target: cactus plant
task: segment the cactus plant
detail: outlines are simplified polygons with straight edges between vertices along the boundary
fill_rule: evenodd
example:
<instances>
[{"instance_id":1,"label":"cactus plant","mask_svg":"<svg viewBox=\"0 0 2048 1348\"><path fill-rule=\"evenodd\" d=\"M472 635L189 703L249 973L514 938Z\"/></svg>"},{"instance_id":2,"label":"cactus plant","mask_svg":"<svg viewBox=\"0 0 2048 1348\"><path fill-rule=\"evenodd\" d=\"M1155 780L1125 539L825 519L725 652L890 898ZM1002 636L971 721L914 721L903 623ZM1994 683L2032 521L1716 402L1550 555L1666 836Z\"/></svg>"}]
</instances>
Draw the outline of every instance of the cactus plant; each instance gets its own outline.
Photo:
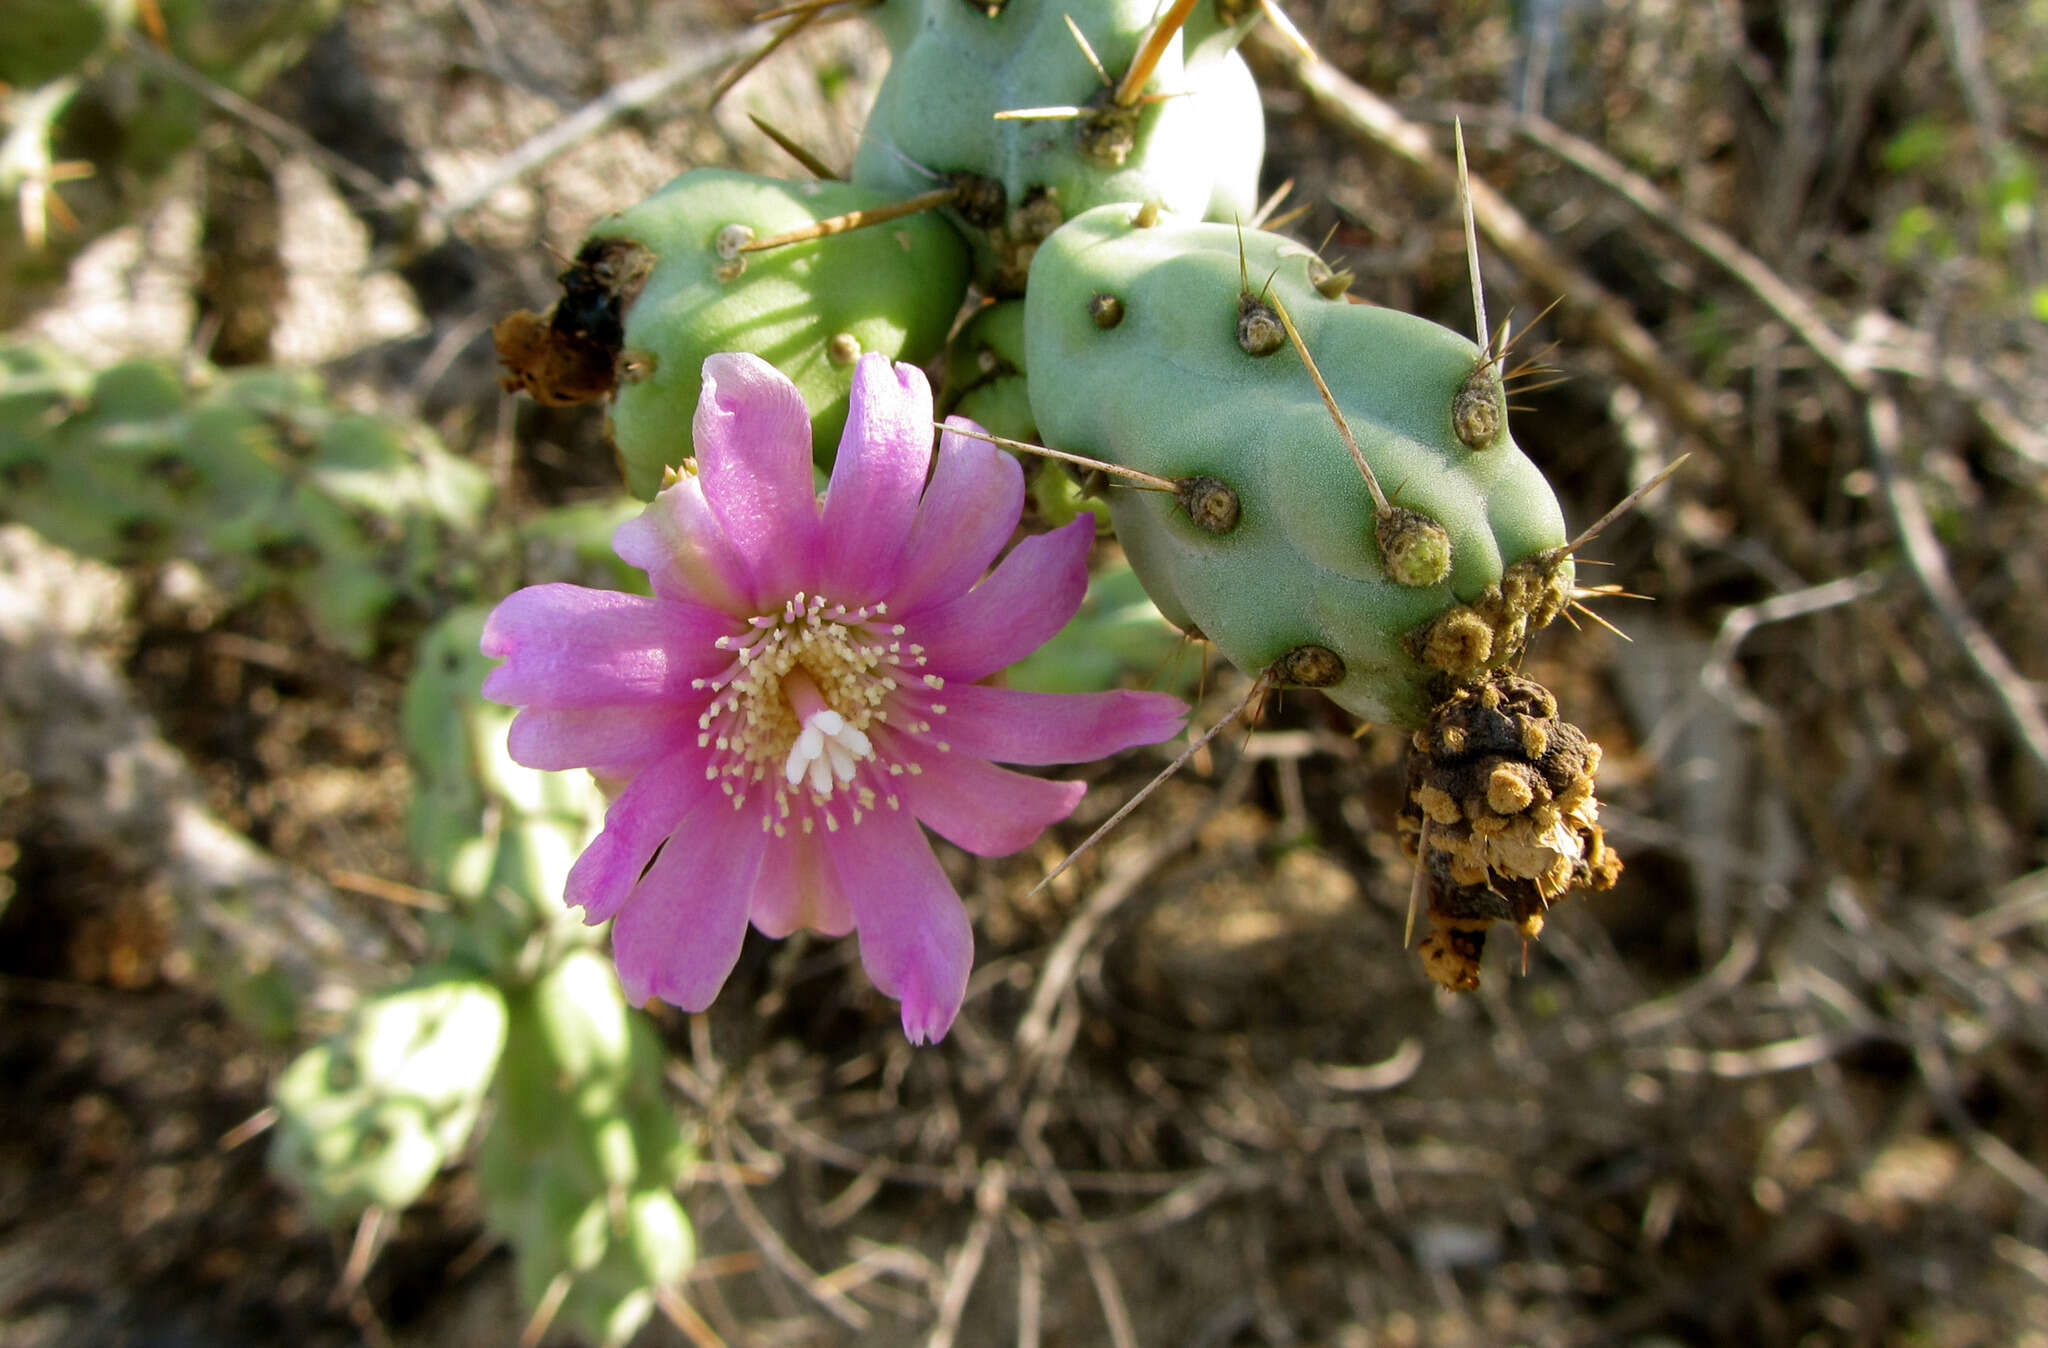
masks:
<instances>
[{"instance_id":1,"label":"cactus plant","mask_svg":"<svg viewBox=\"0 0 2048 1348\"><path fill-rule=\"evenodd\" d=\"M1326 268L1306 249L1276 235L1149 215L1129 205L1102 207L1068 224L1039 251L1027 297L1026 354L1033 412L1047 443L1182 483L1179 493L1113 490L1110 510L1132 564L1167 618L1208 638L1240 668L1261 672L1313 647L1337 662L1290 670L1367 719L1418 729L1447 690L1508 662L1565 601L1572 579L1561 512L1548 485L1499 424L1475 448L1454 425L1454 407L1492 368L1484 352L1446 328L1394 310L1355 305L1325 293ZM1287 351L1281 310L1316 356L1344 421L1392 504L1382 511L1301 361ZM1100 321L1106 300L1119 311L1114 325Z\"/></svg>"}]
</instances>

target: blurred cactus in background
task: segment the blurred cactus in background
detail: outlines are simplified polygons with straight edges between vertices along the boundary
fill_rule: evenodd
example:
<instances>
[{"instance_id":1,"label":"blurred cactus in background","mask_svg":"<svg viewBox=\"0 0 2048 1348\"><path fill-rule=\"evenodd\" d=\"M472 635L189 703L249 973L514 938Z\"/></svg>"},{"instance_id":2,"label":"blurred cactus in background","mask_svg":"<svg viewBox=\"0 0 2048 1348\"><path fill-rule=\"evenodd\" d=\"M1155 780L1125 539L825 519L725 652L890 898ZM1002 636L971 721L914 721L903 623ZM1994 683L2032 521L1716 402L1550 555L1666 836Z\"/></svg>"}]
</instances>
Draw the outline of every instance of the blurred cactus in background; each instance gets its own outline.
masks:
<instances>
[{"instance_id":1,"label":"blurred cactus in background","mask_svg":"<svg viewBox=\"0 0 2048 1348\"><path fill-rule=\"evenodd\" d=\"M199 562L213 582L235 601L277 591L302 605L322 639L347 654L366 656L378 643L380 623L402 605L426 616L476 586L477 532L492 492L485 473L448 453L425 427L335 407L312 374L261 368L186 378L166 363L138 359L88 377L66 358L38 348L12 348L0 354L0 477L7 487L0 517L21 522L84 555L124 564L157 563L180 557Z\"/></svg>"},{"instance_id":2,"label":"blurred cactus in background","mask_svg":"<svg viewBox=\"0 0 2048 1348\"><path fill-rule=\"evenodd\" d=\"M0 43L0 196L12 207L0 224L0 329L11 327L34 309L63 276L66 262L97 235L128 220L152 197L163 174L197 140L209 117L200 82L243 97L254 95L292 63L341 10L337 0L20 0L8 8L6 40Z\"/></svg>"}]
</instances>

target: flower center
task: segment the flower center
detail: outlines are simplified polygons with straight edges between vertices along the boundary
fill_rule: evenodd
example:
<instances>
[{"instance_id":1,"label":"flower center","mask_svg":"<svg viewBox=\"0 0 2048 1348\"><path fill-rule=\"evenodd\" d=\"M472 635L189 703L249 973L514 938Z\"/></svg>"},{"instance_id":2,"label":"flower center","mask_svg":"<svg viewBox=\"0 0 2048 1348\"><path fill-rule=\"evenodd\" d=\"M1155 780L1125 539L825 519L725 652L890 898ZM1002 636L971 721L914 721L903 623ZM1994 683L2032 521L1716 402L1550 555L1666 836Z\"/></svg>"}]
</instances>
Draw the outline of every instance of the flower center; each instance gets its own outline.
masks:
<instances>
[{"instance_id":1,"label":"flower center","mask_svg":"<svg viewBox=\"0 0 2048 1348\"><path fill-rule=\"evenodd\" d=\"M836 807L847 805L853 823L878 803L899 806L886 778L917 768L883 761L867 731L890 723L891 696L907 678L939 686L937 677L915 672L926 662L921 646L902 642L903 627L883 622L885 604L848 609L819 596L798 593L776 614L750 618L747 633L717 641L735 657L723 673L695 684L715 693L699 719L699 746L714 750L706 770L739 808L759 789L767 793L762 824L780 836L793 816L807 832L820 817L831 830L842 826ZM916 734L929 727L905 724L897 728Z\"/></svg>"}]
</instances>

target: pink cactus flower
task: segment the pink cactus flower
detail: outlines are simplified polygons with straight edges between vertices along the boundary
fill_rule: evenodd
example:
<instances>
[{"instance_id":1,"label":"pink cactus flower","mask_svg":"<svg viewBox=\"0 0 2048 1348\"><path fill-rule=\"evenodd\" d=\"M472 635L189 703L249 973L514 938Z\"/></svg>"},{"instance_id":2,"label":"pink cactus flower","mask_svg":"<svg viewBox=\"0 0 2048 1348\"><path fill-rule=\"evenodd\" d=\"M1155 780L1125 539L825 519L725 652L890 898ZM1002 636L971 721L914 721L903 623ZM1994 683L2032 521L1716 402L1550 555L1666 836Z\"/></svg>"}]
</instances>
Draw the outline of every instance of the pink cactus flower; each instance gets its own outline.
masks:
<instances>
[{"instance_id":1,"label":"pink cactus flower","mask_svg":"<svg viewBox=\"0 0 2048 1348\"><path fill-rule=\"evenodd\" d=\"M1092 519L1022 541L990 572L1019 521L1025 492L1018 462L988 444L945 431L934 461L930 388L917 368L868 354L856 368L849 418L825 498L813 495L808 412L791 381L751 354L710 357L694 425L697 463L614 536L617 554L650 575L654 598L552 583L515 592L490 615L481 649L502 662L483 684L486 697L521 709L510 731L510 755L534 769L587 768L616 790L603 830L573 866L564 900L593 924L615 917L613 948L623 988L636 1005L652 995L694 1012L710 1004L736 963L748 922L773 938L806 927L831 936L854 930L871 980L898 1002L911 1042L940 1040L961 1007L973 956L970 921L919 825L980 856L1014 853L1072 810L1085 787L994 767L1080 762L1172 736L1184 719L1180 701L1157 693L1046 694L1005 689L983 682L1057 633L1083 599Z\"/></svg>"}]
</instances>

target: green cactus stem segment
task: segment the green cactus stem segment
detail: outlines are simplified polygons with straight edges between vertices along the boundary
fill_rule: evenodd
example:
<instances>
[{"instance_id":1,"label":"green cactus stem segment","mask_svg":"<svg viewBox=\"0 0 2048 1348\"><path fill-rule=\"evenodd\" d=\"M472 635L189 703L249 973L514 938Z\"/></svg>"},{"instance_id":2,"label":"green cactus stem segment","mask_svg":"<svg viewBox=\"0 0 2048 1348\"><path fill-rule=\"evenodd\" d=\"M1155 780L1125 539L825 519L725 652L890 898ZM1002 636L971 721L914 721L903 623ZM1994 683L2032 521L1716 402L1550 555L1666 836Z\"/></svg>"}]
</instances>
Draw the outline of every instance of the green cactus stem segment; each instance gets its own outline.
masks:
<instances>
[{"instance_id":1,"label":"green cactus stem segment","mask_svg":"<svg viewBox=\"0 0 2048 1348\"><path fill-rule=\"evenodd\" d=\"M592 240L629 243L652 259L635 296L620 306L623 342L615 371L609 428L632 493L653 496L664 467L691 455L690 432L706 356L719 351L748 351L767 356L796 383L811 414L814 455L828 462L844 426L853 365L835 362L828 345L842 333L858 341L862 350L920 363L942 348L968 284L969 249L952 222L932 209L896 218L880 228L845 230L835 224L903 206L903 197L836 181L785 182L727 170L697 168L678 177L643 202L595 224ZM741 225L755 243L801 234L824 222L836 222L814 238L742 253ZM714 245L723 234L727 257Z\"/></svg>"},{"instance_id":2,"label":"green cactus stem segment","mask_svg":"<svg viewBox=\"0 0 2048 1348\"><path fill-rule=\"evenodd\" d=\"M1497 921L1512 925L1525 943L1540 934L1550 904L1580 889L1611 889L1623 865L1603 839L1593 787L1602 752L1579 727L1557 718L1556 698L1533 680L1497 672L1480 684L1460 689L1439 705L1412 741L1405 802L1397 821L1405 850L1416 857L1433 930L1419 950L1431 979L1456 992L1475 989L1486 932Z\"/></svg>"},{"instance_id":3,"label":"green cactus stem segment","mask_svg":"<svg viewBox=\"0 0 2048 1348\"><path fill-rule=\"evenodd\" d=\"M1115 295L1105 292L1095 292L1088 301L1088 313L1095 326L1105 330L1113 328L1122 322L1124 317L1124 303Z\"/></svg>"},{"instance_id":4,"label":"green cactus stem segment","mask_svg":"<svg viewBox=\"0 0 2048 1348\"><path fill-rule=\"evenodd\" d=\"M1237 527L1241 514L1241 503L1237 492L1222 480L1212 476L1200 475L1180 481L1175 488L1176 499L1196 526L1211 534L1226 535Z\"/></svg>"},{"instance_id":5,"label":"green cactus stem segment","mask_svg":"<svg viewBox=\"0 0 2048 1348\"><path fill-rule=\"evenodd\" d=\"M1454 437L1447 409L1483 351L1453 330L1393 310L1326 300L1309 281L1310 249L1261 230L1239 230L1164 216L1150 229L1136 228L1134 204L1111 204L1073 218L1039 250L1024 305L1033 416L1045 444L1181 481L1205 475L1227 482L1240 499L1240 522L1227 537L1203 531L1176 499L1133 490L1106 496L1124 553L1162 613L1179 628L1199 628L1237 668L1256 675L1302 644L1322 645L1343 660L1344 678L1322 691L1365 720L1415 729L1454 687L1506 662L1534 628L1571 599L1571 560L1554 552L1568 537L1553 492L1510 439L1479 455ZM1375 500L1360 459L1404 508L1441 527L1450 544L1448 569L1434 585L1402 585L1379 543L1377 524L1392 500ZM1249 359L1234 339L1239 294L1262 291L1323 365L1328 403L1292 359ZM1123 323L1107 331L1091 322L1086 303L1095 292L1115 293L1126 305ZM1358 448L1336 443L1333 401Z\"/></svg>"}]
</instances>

